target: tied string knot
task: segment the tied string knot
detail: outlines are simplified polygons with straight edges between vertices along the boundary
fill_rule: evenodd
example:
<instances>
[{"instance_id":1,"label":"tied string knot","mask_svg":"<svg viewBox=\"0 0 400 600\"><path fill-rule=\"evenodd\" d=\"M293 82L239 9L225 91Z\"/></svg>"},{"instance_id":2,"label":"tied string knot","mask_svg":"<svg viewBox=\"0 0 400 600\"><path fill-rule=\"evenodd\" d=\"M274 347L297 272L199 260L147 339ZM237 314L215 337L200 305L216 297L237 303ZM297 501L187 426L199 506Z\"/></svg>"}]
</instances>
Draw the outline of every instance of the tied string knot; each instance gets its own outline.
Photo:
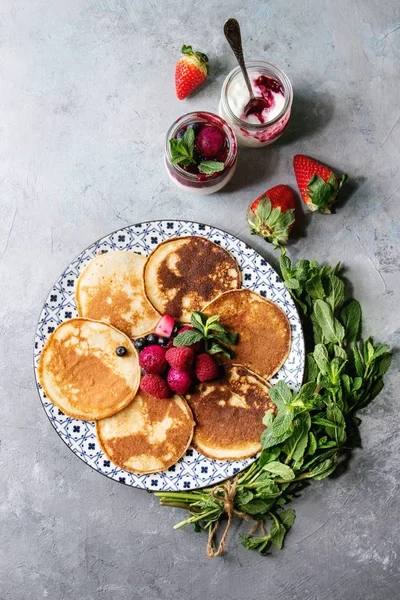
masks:
<instances>
[{"instance_id":1,"label":"tied string knot","mask_svg":"<svg viewBox=\"0 0 400 600\"><path fill-rule=\"evenodd\" d=\"M218 519L210 530L208 539L207 550L207 555L210 559L220 555L225 551L226 540L231 524L233 514L245 520L251 520L254 518L249 515L236 509L234 504L238 482L238 475L233 480L229 480L223 485L214 488L211 492L213 498L222 502L224 507L224 511L227 515L227 523L218 546L217 549L214 549L214 541L220 518Z\"/></svg>"}]
</instances>

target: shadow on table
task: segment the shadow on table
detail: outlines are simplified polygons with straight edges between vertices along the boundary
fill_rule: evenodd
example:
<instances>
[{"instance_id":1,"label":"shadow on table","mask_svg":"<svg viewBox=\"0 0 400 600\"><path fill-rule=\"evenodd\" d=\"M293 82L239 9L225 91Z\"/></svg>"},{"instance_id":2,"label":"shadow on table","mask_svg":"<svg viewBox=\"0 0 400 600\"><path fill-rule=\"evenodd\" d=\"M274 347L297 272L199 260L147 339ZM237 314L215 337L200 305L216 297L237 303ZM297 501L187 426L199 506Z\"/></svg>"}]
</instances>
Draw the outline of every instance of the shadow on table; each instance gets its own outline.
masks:
<instances>
[{"instance_id":1,"label":"shadow on table","mask_svg":"<svg viewBox=\"0 0 400 600\"><path fill-rule=\"evenodd\" d=\"M295 90L294 95L291 115L288 127L284 135L274 143L278 146L283 146L289 144L318 132L322 131L332 118L334 109L334 100L328 94L316 91L314 90Z\"/></svg>"}]
</instances>

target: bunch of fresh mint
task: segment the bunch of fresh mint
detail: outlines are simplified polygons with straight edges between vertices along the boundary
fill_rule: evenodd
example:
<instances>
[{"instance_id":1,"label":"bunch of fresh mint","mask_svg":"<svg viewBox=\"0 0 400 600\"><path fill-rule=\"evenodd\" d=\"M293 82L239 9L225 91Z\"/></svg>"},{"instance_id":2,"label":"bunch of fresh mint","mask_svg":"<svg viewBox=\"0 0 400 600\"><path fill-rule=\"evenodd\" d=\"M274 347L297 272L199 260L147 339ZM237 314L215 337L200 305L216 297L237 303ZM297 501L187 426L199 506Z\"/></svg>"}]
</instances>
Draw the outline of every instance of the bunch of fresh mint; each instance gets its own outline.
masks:
<instances>
[{"instance_id":1,"label":"bunch of fresh mint","mask_svg":"<svg viewBox=\"0 0 400 600\"><path fill-rule=\"evenodd\" d=\"M228 358L234 358L234 351L228 347L237 344L238 333L228 331L219 321L219 315L215 315L208 318L204 313L197 311L192 311L191 318L191 323L195 330L187 330L177 335L174 339L174 346L190 346L204 340L205 350L208 354L212 355L220 353Z\"/></svg>"},{"instance_id":2,"label":"bunch of fresh mint","mask_svg":"<svg viewBox=\"0 0 400 600\"><path fill-rule=\"evenodd\" d=\"M308 349L305 382L299 392L291 391L285 382L280 381L270 389L269 394L277 409L276 414L266 413L263 422L266 428L261 437L262 451L259 458L235 480L234 509L262 524L262 535L242 535L242 544L249 549L256 549L263 555L268 553L271 547L282 548L285 536L295 520L295 510L284 508L301 490L307 481L324 479L334 472L340 463L354 447L360 446L359 419L355 413L373 401L383 388L383 376L390 367L391 355L387 346L373 343L370 337L363 343L360 338L361 322L361 307L355 299L345 299L345 284L340 272L340 267L319 266L316 261L301 260L293 266L286 252L282 250L281 269L284 282L298 305L302 314ZM228 490L220 484L213 488L176 493L160 492L161 505L186 507L192 515L174 528L194 522L196 530L206 529L212 541L216 524L225 512ZM222 552L221 547L213 555Z\"/></svg>"},{"instance_id":3,"label":"bunch of fresh mint","mask_svg":"<svg viewBox=\"0 0 400 600\"><path fill-rule=\"evenodd\" d=\"M185 166L196 165L201 173L206 174L210 174L222 171L225 167L224 162L214 161L198 161L194 154L195 136L193 129L188 127L184 134L183 139L179 140L176 138L172 138L169 140L171 152L171 164L178 164Z\"/></svg>"}]
</instances>

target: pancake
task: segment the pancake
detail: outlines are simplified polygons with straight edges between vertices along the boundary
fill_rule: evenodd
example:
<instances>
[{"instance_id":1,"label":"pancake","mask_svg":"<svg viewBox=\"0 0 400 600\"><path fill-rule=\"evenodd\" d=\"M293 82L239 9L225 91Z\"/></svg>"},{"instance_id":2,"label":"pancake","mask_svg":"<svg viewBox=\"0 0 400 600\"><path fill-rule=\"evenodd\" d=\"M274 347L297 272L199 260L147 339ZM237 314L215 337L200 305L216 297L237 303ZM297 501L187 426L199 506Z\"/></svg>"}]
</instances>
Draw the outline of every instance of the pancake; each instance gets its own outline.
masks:
<instances>
[{"instance_id":1,"label":"pancake","mask_svg":"<svg viewBox=\"0 0 400 600\"><path fill-rule=\"evenodd\" d=\"M229 252L212 242L202 237L193 236L189 237L174 238L161 243L150 255L145 267L144 276L146 294L151 303L160 313L169 315L182 322L190 322L191 310L201 310L202 306L217 296L222 292L240 287L241 279L240 271L236 261Z\"/></svg>"},{"instance_id":2,"label":"pancake","mask_svg":"<svg viewBox=\"0 0 400 600\"><path fill-rule=\"evenodd\" d=\"M193 394L185 396L194 414L196 425L192 445L205 456L219 460L238 460L252 456L261 450L260 437L265 427L262 422L264 414L268 411L273 412L275 407L268 395L269 386L262 378L241 365L232 364L222 367L222 376L216 380L202 383L197 386Z\"/></svg>"},{"instance_id":3,"label":"pancake","mask_svg":"<svg viewBox=\"0 0 400 600\"><path fill-rule=\"evenodd\" d=\"M107 322L123 332L132 339L153 331L159 320L160 316L146 298L143 283L143 272L146 258L133 252L123 251L111 251L98 255L90 261L81 274L77 282L75 295L79 315L84 317Z\"/></svg>"},{"instance_id":4,"label":"pancake","mask_svg":"<svg viewBox=\"0 0 400 600\"><path fill-rule=\"evenodd\" d=\"M244 289L226 292L207 305L202 311L209 316L219 314L220 322L230 330L239 333L238 342L233 348L235 355L234 360L218 355L222 362L233 362L242 364L267 379L271 378L281 367L289 354L291 342L291 332L289 320L280 307L273 302L265 299L255 292Z\"/></svg>"},{"instance_id":5,"label":"pancake","mask_svg":"<svg viewBox=\"0 0 400 600\"><path fill-rule=\"evenodd\" d=\"M121 332L105 323L79 318L74 318L60 325L50 337L43 349L38 369L38 376L47 398L68 416L84 420L96 420L112 415L126 406L135 397L140 381L140 370L137 353L130 339ZM124 356L117 356L115 349L122 345L128 350Z\"/></svg>"},{"instance_id":6,"label":"pancake","mask_svg":"<svg viewBox=\"0 0 400 600\"><path fill-rule=\"evenodd\" d=\"M112 462L123 469L138 473L149 473L164 470L176 463L184 454L192 439L194 423L191 411L185 400L178 395L165 399L157 399L140 389L135 398L125 409L113 416L97 422L97 436L103 451Z\"/></svg>"}]
</instances>

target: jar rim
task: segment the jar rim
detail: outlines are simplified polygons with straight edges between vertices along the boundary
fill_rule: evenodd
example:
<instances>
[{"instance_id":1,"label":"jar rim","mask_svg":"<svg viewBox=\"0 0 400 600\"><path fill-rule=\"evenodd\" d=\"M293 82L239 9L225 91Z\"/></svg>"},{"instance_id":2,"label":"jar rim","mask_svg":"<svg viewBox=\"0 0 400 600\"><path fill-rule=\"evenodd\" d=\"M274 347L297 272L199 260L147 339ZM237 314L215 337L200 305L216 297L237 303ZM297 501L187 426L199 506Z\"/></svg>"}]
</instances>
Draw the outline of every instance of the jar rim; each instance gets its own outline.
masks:
<instances>
[{"instance_id":1,"label":"jar rim","mask_svg":"<svg viewBox=\"0 0 400 600\"><path fill-rule=\"evenodd\" d=\"M266 123L250 123L240 118L232 111L227 98L227 90L228 86L237 75L241 73L240 67L238 66L231 70L225 79L222 87L221 96L221 101L225 111L235 124L248 130L257 131L268 128L280 120L291 106L293 98L293 90L291 82L285 72L271 63L264 61L246 61L246 68L249 70L258 68L264 70L278 79L283 86L285 94L285 103L278 115Z\"/></svg>"},{"instance_id":2,"label":"jar rim","mask_svg":"<svg viewBox=\"0 0 400 600\"><path fill-rule=\"evenodd\" d=\"M235 162L237 153L237 142L235 134L229 124L220 115L206 111L193 111L180 116L169 128L166 135L165 146L165 155L169 165L179 173L183 177L190 181L201 183L205 184L210 181L214 182L220 176L225 175L227 170L231 168ZM199 182L197 174L191 173L182 168L179 164L171 164L171 152L169 140L174 137L178 129L187 123L200 122L206 122L213 121L223 129L228 141L228 155L226 159L224 169L216 174L203 174L203 180Z\"/></svg>"}]
</instances>

